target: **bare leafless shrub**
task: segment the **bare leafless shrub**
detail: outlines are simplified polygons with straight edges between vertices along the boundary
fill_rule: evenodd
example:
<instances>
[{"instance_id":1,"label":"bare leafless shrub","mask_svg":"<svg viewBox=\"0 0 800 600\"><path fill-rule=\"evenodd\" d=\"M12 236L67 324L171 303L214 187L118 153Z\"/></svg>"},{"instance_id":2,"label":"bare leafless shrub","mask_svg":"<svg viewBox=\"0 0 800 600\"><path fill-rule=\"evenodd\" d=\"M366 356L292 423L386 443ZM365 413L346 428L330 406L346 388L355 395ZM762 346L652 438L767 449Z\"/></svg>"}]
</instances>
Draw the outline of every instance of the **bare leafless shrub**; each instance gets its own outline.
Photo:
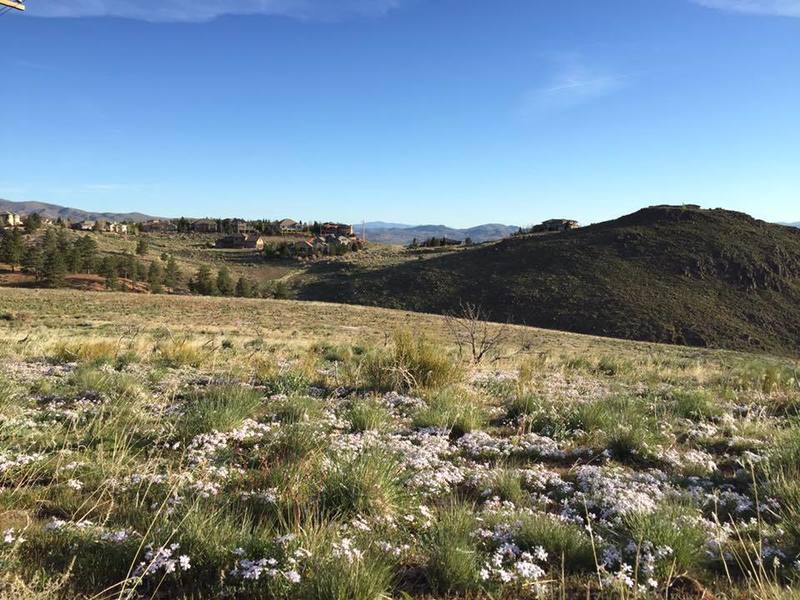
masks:
<instances>
[{"instance_id":1,"label":"bare leafless shrub","mask_svg":"<svg viewBox=\"0 0 800 600\"><path fill-rule=\"evenodd\" d=\"M466 355L477 365L485 359L495 362L511 356L501 354L509 348L514 337L512 329L506 324L489 323L489 314L479 305L467 302L460 302L457 310L445 316L445 324L462 358ZM522 339L512 355L518 354L530 349L530 343Z\"/></svg>"}]
</instances>

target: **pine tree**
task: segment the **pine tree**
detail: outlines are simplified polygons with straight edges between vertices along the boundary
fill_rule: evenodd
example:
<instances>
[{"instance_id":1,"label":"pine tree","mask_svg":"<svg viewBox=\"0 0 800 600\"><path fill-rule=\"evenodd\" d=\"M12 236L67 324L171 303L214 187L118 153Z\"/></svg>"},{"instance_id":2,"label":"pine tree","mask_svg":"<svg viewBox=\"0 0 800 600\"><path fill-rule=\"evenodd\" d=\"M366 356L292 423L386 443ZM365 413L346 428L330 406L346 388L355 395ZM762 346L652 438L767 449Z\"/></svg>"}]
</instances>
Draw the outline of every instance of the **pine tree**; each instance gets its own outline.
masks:
<instances>
[{"instance_id":1,"label":"pine tree","mask_svg":"<svg viewBox=\"0 0 800 600\"><path fill-rule=\"evenodd\" d=\"M42 224L41 216L37 213L32 213L26 218L24 226L25 232L29 234L34 232L40 228Z\"/></svg>"},{"instance_id":2,"label":"pine tree","mask_svg":"<svg viewBox=\"0 0 800 600\"><path fill-rule=\"evenodd\" d=\"M22 235L16 227L5 233L0 243L0 259L10 265L13 273L18 265L19 266L23 259L25 252L25 247L23 242Z\"/></svg>"},{"instance_id":3,"label":"pine tree","mask_svg":"<svg viewBox=\"0 0 800 600\"><path fill-rule=\"evenodd\" d=\"M85 235L76 240L75 245L79 259L79 270L82 272L89 273L93 271L95 267L97 248L97 244L94 238L89 235Z\"/></svg>"},{"instance_id":4,"label":"pine tree","mask_svg":"<svg viewBox=\"0 0 800 600\"><path fill-rule=\"evenodd\" d=\"M155 261L150 264L147 275L147 279L151 293L158 294L163 293L163 278L164 274L162 268L158 262Z\"/></svg>"},{"instance_id":5,"label":"pine tree","mask_svg":"<svg viewBox=\"0 0 800 600\"><path fill-rule=\"evenodd\" d=\"M229 296L233 294L234 290L234 285L229 271L227 267L223 266L218 271L216 286L220 294L224 296Z\"/></svg>"},{"instance_id":6,"label":"pine tree","mask_svg":"<svg viewBox=\"0 0 800 600\"><path fill-rule=\"evenodd\" d=\"M253 287L250 281L244 278L245 277L240 277L236 284L235 295L238 297L248 298L253 296Z\"/></svg>"},{"instance_id":7,"label":"pine tree","mask_svg":"<svg viewBox=\"0 0 800 600\"><path fill-rule=\"evenodd\" d=\"M36 245L31 245L26 250L22 260L22 269L26 272L34 275L37 281L41 281L44 260L44 256L40 247Z\"/></svg>"},{"instance_id":8,"label":"pine tree","mask_svg":"<svg viewBox=\"0 0 800 600\"><path fill-rule=\"evenodd\" d=\"M193 281L191 282L190 287L194 293L205 295L216 295L217 291L216 283L212 276L210 268L203 264L198 270Z\"/></svg>"},{"instance_id":9,"label":"pine tree","mask_svg":"<svg viewBox=\"0 0 800 600\"><path fill-rule=\"evenodd\" d=\"M140 256L144 256L148 253L149 247L149 242L145 237L141 237L138 241L136 247L136 254Z\"/></svg>"},{"instance_id":10,"label":"pine tree","mask_svg":"<svg viewBox=\"0 0 800 600\"><path fill-rule=\"evenodd\" d=\"M118 266L115 257L105 256L101 262L100 267L100 274L105 277L105 284L108 289L112 290L116 290L119 284L118 277Z\"/></svg>"},{"instance_id":11,"label":"pine tree","mask_svg":"<svg viewBox=\"0 0 800 600\"><path fill-rule=\"evenodd\" d=\"M131 280L135 279L136 271L136 261L133 255L126 252L123 257L118 269L119 275L123 277Z\"/></svg>"},{"instance_id":12,"label":"pine tree","mask_svg":"<svg viewBox=\"0 0 800 600\"><path fill-rule=\"evenodd\" d=\"M169 257L166 267L164 279L164 284L170 288L175 288L181 284L181 272L174 258L175 257Z\"/></svg>"},{"instance_id":13,"label":"pine tree","mask_svg":"<svg viewBox=\"0 0 800 600\"><path fill-rule=\"evenodd\" d=\"M61 287L65 284L66 268L63 253L57 248L46 253L44 259L42 273L42 280L47 287L54 288Z\"/></svg>"}]
</instances>

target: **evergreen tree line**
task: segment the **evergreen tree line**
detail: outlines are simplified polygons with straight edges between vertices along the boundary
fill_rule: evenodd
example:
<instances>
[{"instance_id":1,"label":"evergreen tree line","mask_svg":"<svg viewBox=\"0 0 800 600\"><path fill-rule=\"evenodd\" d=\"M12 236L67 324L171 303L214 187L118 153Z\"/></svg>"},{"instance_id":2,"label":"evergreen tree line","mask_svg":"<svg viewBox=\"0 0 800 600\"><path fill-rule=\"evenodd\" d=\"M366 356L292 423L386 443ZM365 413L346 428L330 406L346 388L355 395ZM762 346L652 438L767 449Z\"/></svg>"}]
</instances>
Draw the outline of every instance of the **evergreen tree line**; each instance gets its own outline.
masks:
<instances>
[{"instance_id":1,"label":"evergreen tree line","mask_svg":"<svg viewBox=\"0 0 800 600\"><path fill-rule=\"evenodd\" d=\"M270 281L260 285L242 276L235 283L228 268L223 266L214 274L209 266L204 265L199 267L193 278L189 282L189 290L195 294L211 296L233 296L247 298L274 298L285 299L291 296L290 288L285 282L277 281Z\"/></svg>"},{"instance_id":2,"label":"evergreen tree line","mask_svg":"<svg viewBox=\"0 0 800 600\"><path fill-rule=\"evenodd\" d=\"M118 289L120 278L147 283L153 293L161 293L165 287L174 288L181 284L182 274L174 258L165 256L160 261L154 261L148 266L129 253L118 256L109 255L99 256L95 239L90 234L71 239L64 228L48 228L43 236L36 242L26 245L21 231L17 229L7 230L0 241L0 261L10 264L12 272L18 269L33 275L38 283L47 287L63 287L67 275L80 273L101 275L109 289ZM145 254L146 248L137 248L137 254Z\"/></svg>"}]
</instances>

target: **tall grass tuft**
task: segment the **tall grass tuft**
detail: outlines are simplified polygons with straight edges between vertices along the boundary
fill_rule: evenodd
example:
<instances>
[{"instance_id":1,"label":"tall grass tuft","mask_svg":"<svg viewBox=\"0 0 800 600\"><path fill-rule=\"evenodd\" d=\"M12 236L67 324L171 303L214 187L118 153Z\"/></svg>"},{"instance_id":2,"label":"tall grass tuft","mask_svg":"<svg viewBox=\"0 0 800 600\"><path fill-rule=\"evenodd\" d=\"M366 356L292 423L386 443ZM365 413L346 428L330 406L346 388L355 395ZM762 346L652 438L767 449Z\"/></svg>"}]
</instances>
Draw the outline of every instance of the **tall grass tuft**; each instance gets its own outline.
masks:
<instances>
[{"instance_id":1,"label":"tall grass tuft","mask_svg":"<svg viewBox=\"0 0 800 600\"><path fill-rule=\"evenodd\" d=\"M394 334L392 346L385 349L375 349L365 355L360 362L361 375L366 385L374 389L385 390L408 391L414 389L431 389L440 388L460 381L464 376L463 368L440 347L423 337L414 337L409 331L400 331Z\"/></svg>"},{"instance_id":2,"label":"tall grass tuft","mask_svg":"<svg viewBox=\"0 0 800 600\"><path fill-rule=\"evenodd\" d=\"M460 437L467 433L480 429L486 423L486 411L478 398L459 388L452 387L440 390L428 395L425 407L419 409L413 417L414 426L422 428L433 427L451 430L454 437Z\"/></svg>"},{"instance_id":3,"label":"tall grass tuft","mask_svg":"<svg viewBox=\"0 0 800 600\"><path fill-rule=\"evenodd\" d=\"M311 556L298 592L295 597L340 600L384 600L389 597L393 582L393 566L386 554L349 538L343 538L337 529L336 522L323 522L306 526L299 535L301 546L310 552Z\"/></svg>"},{"instance_id":4,"label":"tall grass tuft","mask_svg":"<svg viewBox=\"0 0 800 600\"><path fill-rule=\"evenodd\" d=\"M333 515L353 516L358 514L373 517L395 515L410 502L411 496L407 486L409 475L396 456L380 449L366 451L353 457L341 457L333 463L322 485L321 496L321 504L326 514Z\"/></svg>"},{"instance_id":5,"label":"tall grass tuft","mask_svg":"<svg viewBox=\"0 0 800 600\"><path fill-rule=\"evenodd\" d=\"M481 589L480 563L475 532L478 527L475 514L468 506L454 503L447 507L440 509L433 524L423 537L423 549L427 557L425 573L429 584L434 593L441 595L458 594L466 595L478 593Z\"/></svg>"},{"instance_id":6,"label":"tall grass tuft","mask_svg":"<svg viewBox=\"0 0 800 600\"><path fill-rule=\"evenodd\" d=\"M379 431L385 429L390 422L391 416L387 408L378 400L374 398L368 398L359 400L353 403L346 413L346 417L350 423L352 431L356 432L373 431Z\"/></svg>"},{"instance_id":7,"label":"tall grass tuft","mask_svg":"<svg viewBox=\"0 0 800 600\"><path fill-rule=\"evenodd\" d=\"M198 367L202 366L210 357L211 351L201 344L184 339L171 339L158 342L155 348L155 359L157 363L163 366L175 368L179 368L185 366Z\"/></svg>"},{"instance_id":8,"label":"tall grass tuft","mask_svg":"<svg viewBox=\"0 0 800 600\"><path fill-rule=\"evenodd\" d=\"M199 434L214 431L229 431L239 426L247 418L252 417L261 405L261 395L258 391L248 387L232 385L216 385L194 393L189 397L186 412L180 420L178 426L182 439L188 439Z\"/></svg>"}]
</instances>

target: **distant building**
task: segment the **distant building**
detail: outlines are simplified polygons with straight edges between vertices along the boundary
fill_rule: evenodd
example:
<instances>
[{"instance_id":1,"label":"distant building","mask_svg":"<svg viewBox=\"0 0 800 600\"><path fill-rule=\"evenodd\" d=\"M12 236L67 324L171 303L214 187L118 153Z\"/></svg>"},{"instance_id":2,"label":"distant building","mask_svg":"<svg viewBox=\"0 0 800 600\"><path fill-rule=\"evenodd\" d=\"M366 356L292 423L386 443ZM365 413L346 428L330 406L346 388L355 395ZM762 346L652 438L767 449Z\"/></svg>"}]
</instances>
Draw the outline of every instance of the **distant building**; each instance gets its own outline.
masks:
<instances>
[{"instance_id":1,"label":"distant building","mask_svg":"<svg viewBox=\"0 0 800 600\"><path fill-rule=\"evenodd\" d=\"M352 225L337 223L324 223L321 228L321 235L331 235L353 237L354 235L354 229Z\"/></svg>"},{"instance_id":2,"label":"distant building","mask_svg":"<svg viewBox=\"0 0 800 600\"><path fill-rule=\"evenodd\" d=\"M138 227L141 232L146 233L159 233L177 231L177 226L172 222L168 220L151 220L140 223Z\"/></svg>"},{"instance_id":3,"label":"distant building","mask_svg":"<svg viewBox=\"0 0 800 600\"><path fill-rule=\"evenodd\" d=\"M236 233L219 239L215 242L215 248L226 249L253 249L259 251L263 250L265 243L264 238L259 234L255 233L248 235L240 233Z\"/></svg>"},{"instance_id":4,"label":"distant building","mask_svg":"<svg viewBox=\"0 0 800 600\"><path fill-rule=\"evenodd\" d=\"M296 221L287 218L279 221L279 227L282 232L296 232L301 230L300 224Z\"/></svg>"},{"instance_id":5,"label":"distant building","mask_svg":"<svg viewBox=\"0 0 800 600\"><path fill-rule=\"evenodd\" d=\"M232 230L234 233L238 233L247 234L252 232L253 228L248 221L241 219L235 218L237 219L232 219L231 224Z\"/></svg>"},{"instance_id":6,"label":"distant building","mask_svg":"<svg viewBox=\"0 0 800 600\"><path fill-rule=\"evenodd\" d=\"M22 220L19 214L9 212L0 212L0 227L17 227L22 225Z\"/></svg>"},{"instance_id":7,"label":"distant building","mask_svg":"<svg viewBox=\"0 0 800 600\"><path fill-rule=\"evenodd\" d=\"M107 231L112 233L123 234L128 234L128 225L124 223L111 222L107 224Z\"/></svg>"},{"instance_id":8,"label":"distant building","mask_svg":"<svg viewBox=\"0 0 800 600\"><path fill-rule=\"evenodd\" d=\"M192 231L199 233L216 233L218 230L218 224L216 220L210 219L199 219L192 222L191 225Z\"/></svg>"},{"instance_id":9,"label":"distant building","mask_svg":"<svg viewBox=\"0 0 800 600\"><path fill-rule=\"evenodd\" d=\"M245 248L253 249L257 251L262 251L265 246L265 240L263 236L257 233L252 233L247 236L245 244Z\"/></svg>"},{"instance_id":10,"label":"distant building","mask_svg":"<svg viewBox=\"0 0 800 600\"><path fill-rule=\"evenodd\" d=\"M97 225L97 222L93 220L84 220L72 224L70 227L71 229L81 231L94 231Z\"/></svg>"},{"instance_id":11,"label":"distant building","mask_svg":"<svg viewBox=\"0 0 800 600\"><path fill-rule=\"evenodd\" d=\"M311 240L304 240L294 243L291 247L291 253L295 256L305 257L309 257L313 255L315 251L315 247Z\"/></svg>"},{"instance_id":12,"label":"distant building","mask_svg":"<svg viewBox=\"0 0 800 600\"><path fill-rule=\"evenodd\" d=\"M578 221L566 219L549 219L551 220L544 221L539 227L543 228L542 231L550 231L554 232L571 230L579 227Z\"/></svg>"}]
</instances>

